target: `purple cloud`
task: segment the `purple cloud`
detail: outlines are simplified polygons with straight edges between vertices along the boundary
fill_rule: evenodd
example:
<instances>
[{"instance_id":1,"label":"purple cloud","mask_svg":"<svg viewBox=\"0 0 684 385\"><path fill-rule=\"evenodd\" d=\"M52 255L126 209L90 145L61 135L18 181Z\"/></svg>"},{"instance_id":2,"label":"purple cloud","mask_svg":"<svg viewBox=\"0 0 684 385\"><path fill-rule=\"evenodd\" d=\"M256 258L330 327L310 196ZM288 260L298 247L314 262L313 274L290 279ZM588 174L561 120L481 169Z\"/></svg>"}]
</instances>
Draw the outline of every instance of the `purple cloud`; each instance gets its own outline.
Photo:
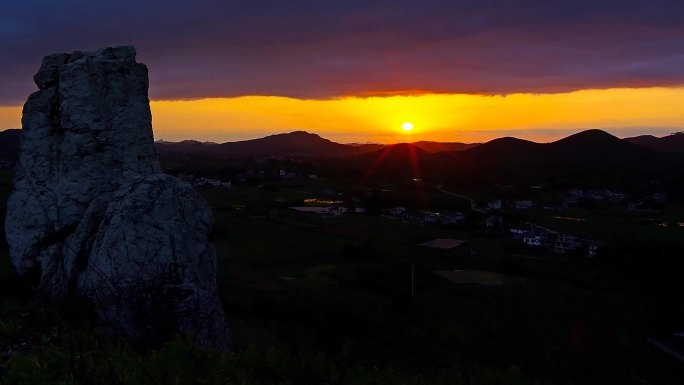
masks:
<instances>
[{"instance_id":1,"label":"purple cloud","mask_svg":"<svg viewBox=\"0 0 684 385\"><path fill-rule=\"evenodd\" d=\"M460 93L554 92L592 88L684 85L684 3L678 0L653 1L632 0L614 1L468 0L296 1L264 0L236 1L130 1L102 2L65 0L58 3L46 1L27 1L4 5L0 18L0 49L3 67L0 73L0 105L19 104L36 88L30 81L43 55L54 52L96 49L103 46L130 44L137 46L140 60L151 68L151 97L161 99L188 99L205 97L251 95L277 95L304 98L322 98L416 90Z\"/></svg>"}]
</instances>

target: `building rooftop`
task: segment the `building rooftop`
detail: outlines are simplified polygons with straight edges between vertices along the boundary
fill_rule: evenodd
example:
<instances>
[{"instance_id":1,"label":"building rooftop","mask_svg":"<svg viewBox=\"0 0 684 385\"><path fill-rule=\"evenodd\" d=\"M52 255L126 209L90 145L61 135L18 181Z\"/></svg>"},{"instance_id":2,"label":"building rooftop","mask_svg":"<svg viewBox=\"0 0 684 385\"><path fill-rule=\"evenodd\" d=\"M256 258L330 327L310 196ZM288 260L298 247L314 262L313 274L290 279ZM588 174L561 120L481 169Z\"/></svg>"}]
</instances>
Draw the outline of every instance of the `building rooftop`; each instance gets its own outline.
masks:
<instances>
[{"instance_id":1,"label":"building rooftop","mask_svg":"<svg viewBox=\"0 0 684 385\"><path fill-rule=\"evenodd\" d=\"M429 248L442 249L446 250L455 248L462 245L465 241L461 240L451 239L436 239L426 242L422 243L417 246L421 247L425 247Z\"/></svg>"}]
</instances>

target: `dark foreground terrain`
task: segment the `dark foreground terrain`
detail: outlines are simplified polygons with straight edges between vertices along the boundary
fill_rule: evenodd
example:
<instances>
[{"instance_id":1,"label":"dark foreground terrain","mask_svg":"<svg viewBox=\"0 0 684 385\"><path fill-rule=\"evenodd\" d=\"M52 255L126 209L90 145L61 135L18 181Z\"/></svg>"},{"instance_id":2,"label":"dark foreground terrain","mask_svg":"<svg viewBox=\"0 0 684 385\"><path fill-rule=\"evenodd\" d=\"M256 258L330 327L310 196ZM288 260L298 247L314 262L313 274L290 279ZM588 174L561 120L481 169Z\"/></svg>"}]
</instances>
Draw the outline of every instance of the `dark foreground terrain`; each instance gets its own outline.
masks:
<instances>
[{"instance_id":1,"label":"dark foreground terrain","mask_svg":"<svg viewBox=\"0 0 684 385\"><path fill-rule=\"evenodd\" d=\"M532 221L601 239L604 251L591 259L583 255L563 255L526 248L503 233L485 230L463 194L476 194L473 190L455 193L436 186L422 186L419 200L412 185L368 182L357 206L368 205L367 212L334 216L302 214L287 207L302 206L305 199L338 200L360 189L343 179L267 178L237 182L231 187L197 187L212 205L216 221L213 240L219 255L219 285L223 304L229 319L235 352L226 354L202 350L185 337L151 350L142 350L104 336L85 318L86 310L77 302L48 307L31 302L31 277L17 277L9 264L6 245L1 246L0 337L2 383L13 384L171 383L242 384L460 384L681 384L684 364L652 343L677 343L673 335L684 327L680 253L684 228L675 226L654 226L642 219L675 222L684 218L680 204L669 204L666 210L636 213L605 205L571 208L559 215L554 209L504 210L504 217ZM411 208L411 202L467 212L469 221L455 226L439 226L380 214L372 208L400 203ZM437 238L466 240L462 246L450 251L422 249L417 244ZM4 172L0 180L0 201L6 201L11 173ZM476 192L483 196L497 194L497 187ZM562 218L585 218L580 222ZM546 193L536 193L540 201Z\"/></svg>"},{"instance_id":2,"label":"dark foreground terrain","mask_svg":"<svg viewBox=\"0 0 684 385\"><path fill-rule=\"evenodd\" d=\"M165 171L192 183L211 205L216 222L211 238L218 251L220 297L229 321L234 353L221 353L200 349L185 335L163 346L139 348L105 336L89 320L87 308L77 301L48 306L32 301L36 277L18 277L11 267L4 238L0 248L0 378L6 384L195 384L680 384L683 378L684 284L684 212L681 155L657 153L593 130L546 146L506 138L464 151L430 153L410 145L388 147L369 153L319 161L286 155L234 158L160 150ZM3 218L12 175L7 166L0 174L0 214ZM434 239L463 240L450 250L418 246ZM564 250L557 242L567 239L582 245ZM529 239L539 236L543 245L526 244L522 234ZM6 163L11 166L13 152L8 150Z\"/></svg>"}]
</instances>

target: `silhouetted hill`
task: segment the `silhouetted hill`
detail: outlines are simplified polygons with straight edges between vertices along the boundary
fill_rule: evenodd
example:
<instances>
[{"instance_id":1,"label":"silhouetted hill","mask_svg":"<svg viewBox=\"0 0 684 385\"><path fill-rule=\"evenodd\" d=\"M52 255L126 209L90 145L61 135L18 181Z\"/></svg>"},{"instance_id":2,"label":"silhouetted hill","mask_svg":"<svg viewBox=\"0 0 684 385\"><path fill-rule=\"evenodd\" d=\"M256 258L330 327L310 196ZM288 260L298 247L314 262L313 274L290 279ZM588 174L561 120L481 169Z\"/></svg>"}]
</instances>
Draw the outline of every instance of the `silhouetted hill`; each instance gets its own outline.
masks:
<instances>
[{"instance_id":1,"label":"silhouetted hill","mask_svg":"<svg viewBox=\"0 0 684 385\"><path fill-rule=\"evenodd\" d=\"M624 140L631 143L643 146L649 147L659 139L658 137L651 135L639 135L641 136L630 137L622 139Z\"/></svg>"},{"instance_id":2,"label":"silhouetted hill","mask_svg":"<svg viewBox=\"0 0 684 385\"><path fill-rule=\"evenodd\" d=\"M14 158L18 152L20 144L20 137L21 129L9 129L4 131L0 131L0 156L7 159L10 158Z\"/></svg>"},{"instance_id":3,"label":"silhouetted hill","mask_svg":"<svg viewBox=\"0 0 684 385\"><path fill-rule=\"evenodd\" d=\"M438 169L447 163L448 159L439 154L435 154L428 152L413 144L405 143L390 145L382 149L369 153L354 156L343 159L341 163L345 163L369 176L381 176L386 177L403 176L413 178L421 178L424 171L430 171Z\"/></svg>"},{"instance_id":4,"label":"silhouetted hill","mask_svg":"<svg viewBox=\"0 0 684 385\"><path fill-rule=\"evenodd\" d=\"M427 152L434 153L442 152L447 151L461 151L476 147L480 145L479 143L473 143L445 142L423 141L419 141L412 143L416 146Z\"/></svg>"},{"instance_id":5,"label":"silhouetted hill","mask_svg":"<svg viewBox=\"0 0 684 385\"><path fill-rule=\"evenodd\" d=\"M654 150L665 152L684 152L684 135L671 135L661 138L645 135L622 140L602 130L587 130L550 143L543 144L510 137L500 138L481 144L448 143L421 141L410 144L387 145L381 144L343 144L334 142L314 134L302 131L273 135L256 139L218 144L191 140L176 142L157 142L156 145L163 159L210 159L215 157L230 158L246 158L276 156L311 158L332 158L361 157L351 162L355 163L362 162L364 153L370 159L384 153L388 158L387 164L405 162L405 157L412 154L420 161L433 164L463 161L470 164L487 163L496 164L525 162L542 163L592 163L641 162L660 159ZM0 152L10 157L18 151L20 130L12 129L0 132Z\"/></svg>"},{"instance_id":6,"label":"silhouetted hill","mask_svg":"<svg viewBox=\"0 0 684 385\"><path fill-rule=\"evenodd\" d=\"M480 161L491 162L506 161L527 160L531 154L539 151L543 145L529 141L511 137L506 137L493 140L473 148L463 151L463 156L473 161Z\"/></svg>"},{"instance_id":7,"label":"silhouetted hill","mask_svg":"<svg viewBox=\"0 0 684 385\"><path fill-rule=\"evenodd\" d=\"M474 162L506 163L520 161L526 162L567 163L601 162L632 161L637 162L652 158L652 150L622 140L604 131L592 129L584 131L550 143L542 144L509 137L496 139L474 148L464 151L462 155Z\"/></svg>"},{"instance_id":8,"label":"silhouetted hill","mask_svg":"<svg viewBox=\"0 0 684 385\"><path fill-rule=\"evenodd\" d=\"M155 142L156 148L162 153L170 152L182 154L199 153L205 152L211 148L218 145L217 143L209 142L201 142L193 140L186 140L179 142L171 142L159 141Z\"/></svg>"},{"instance_id":9,"label":"silhouetted hill","mask_svg":"<svg viewBox=\"0 0 684 385\"><path fill-rule=\"evenodd\" d=\"M335 154L338 155L346 155L350 156L370 153L387 147L389 145L374 143L369 143L365 144L346 144L349 148L345 149L343 154Z\"/></svg>"},{"instance_id":10,"label":"silhouetted hill","mask_svg":"<svg viewBox=\"0 0 684 385\"><path fill-rule=\"evenodd\" d=\"M684 152L684 134L674 134L658 138L651 135L644 135L635 137L625 138L624 141L649 148L656 151L665 152L680 153Z\"/></svg>"},{"instance_id":11,"label":"silhouetted hill","mask_svg":"<svg viewBox=\"0 0 684 385\"><path fill-rule=\"evenodd\" d=\"M211 149L223 156L243 156L247 155L272 156L318 156L344 153L349 147L345 145L333 142L314 134L302 131L297 131L289 133L272 135L257 139L219 144Z\"/></svg>"},{"instance_id":12,"label":"silhouetted hill","mask_svg":"<svg viewBox=\"0 0 684 385\"><path fill-rule=\"evenodd\" d=\"M652 151L638 145L624 141L602 130L593 129L580 132L546 145L548 147L545 155L548 159L557 158L564 158L582 162L587 161L609 162L620 161L628 161L632 160L637 161L651 157Z\"/></svg>"},{"instance_id":13,"label":"silhouetted hill","mask_svg":"<svg viewBox=\"0 0 684 385\"><path fill-rule=\"evenodd\" d=\"M373 151L383 146L375 144L353 145L340 144L321 137L318 135L302 131L272 135L261 138L242 141L228 142L220 144L210 143L203 143L195 141L185 141L177 143L158 142L157 146L162 154L175 154L201 153L205 155L214 155L231 158L242 157L282 156L303 157L319 157L348 156Z\"/></svg>"}]
</instances>

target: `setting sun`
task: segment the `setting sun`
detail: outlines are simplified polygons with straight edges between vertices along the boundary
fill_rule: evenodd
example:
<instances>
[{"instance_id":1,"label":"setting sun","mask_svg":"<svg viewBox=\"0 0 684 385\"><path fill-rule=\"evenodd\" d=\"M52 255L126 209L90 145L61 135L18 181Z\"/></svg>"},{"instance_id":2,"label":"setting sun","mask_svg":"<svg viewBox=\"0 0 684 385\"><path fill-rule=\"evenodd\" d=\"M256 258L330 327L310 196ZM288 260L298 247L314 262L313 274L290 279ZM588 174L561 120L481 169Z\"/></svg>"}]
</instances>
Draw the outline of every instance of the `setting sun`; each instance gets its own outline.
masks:
<instances>
[{"instance_id":1,"label":"setting sun","mask_svg":"<svg viewBox=\"0 0 684 385\"><path fill-rule=\"evenodd\" d=\"M413 130L414 126L411 122L406 122L402 124L402 129L405 131L409 131Z\"/></svg>"}]
</instances>

